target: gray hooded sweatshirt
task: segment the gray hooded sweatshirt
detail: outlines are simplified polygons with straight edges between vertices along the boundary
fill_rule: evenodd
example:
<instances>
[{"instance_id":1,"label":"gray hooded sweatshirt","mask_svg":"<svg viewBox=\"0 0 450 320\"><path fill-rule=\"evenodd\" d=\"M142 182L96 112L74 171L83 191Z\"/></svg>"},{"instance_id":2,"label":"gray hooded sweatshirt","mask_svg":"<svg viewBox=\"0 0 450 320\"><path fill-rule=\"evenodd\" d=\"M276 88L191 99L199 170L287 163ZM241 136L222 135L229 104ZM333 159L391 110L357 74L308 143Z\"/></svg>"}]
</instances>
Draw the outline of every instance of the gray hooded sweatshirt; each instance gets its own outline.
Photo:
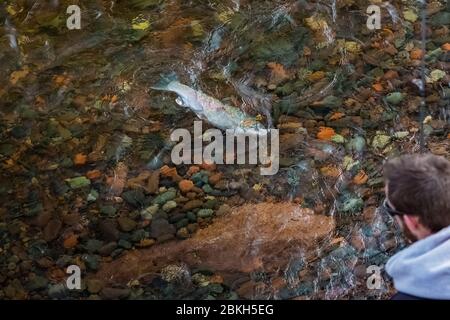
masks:
<instances>
[{"instance_id":1,"label":"gray hooded sweatshirt","mask_svg":"<svg viewBox=\"0 0 450 320\"><path fill-rule=\"evenodd\" d=\"M430 299L441 299L446 300L450 299L450 226L449 226L432 235L414 243L410 246L391 257L386 265L386 271L393 279L395 288L400 292L421 298Z\"/></svg>"}]
</instances>

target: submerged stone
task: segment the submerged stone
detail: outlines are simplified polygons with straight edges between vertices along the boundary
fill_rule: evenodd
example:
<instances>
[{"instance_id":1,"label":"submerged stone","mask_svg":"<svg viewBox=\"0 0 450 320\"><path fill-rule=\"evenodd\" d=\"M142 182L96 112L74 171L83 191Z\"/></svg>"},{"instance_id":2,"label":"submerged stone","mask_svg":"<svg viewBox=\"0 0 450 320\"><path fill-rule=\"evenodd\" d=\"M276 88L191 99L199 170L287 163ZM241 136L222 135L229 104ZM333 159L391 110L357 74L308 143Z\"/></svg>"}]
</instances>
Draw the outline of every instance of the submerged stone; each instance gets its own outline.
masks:
<instances>
[{"instance_id":1,"label":"submerged stone","mask_svg":"<svg viewBox=\"0 0 450 320\"><path fill-rule=\"evenodd\" d=\"M91 181L87 178L84 176L80 176L82 177L78 177L67 179L66 180L66 181L72 189L76 189L85 187L90 185L91 183Z\"/></svg>"}]
</instances>

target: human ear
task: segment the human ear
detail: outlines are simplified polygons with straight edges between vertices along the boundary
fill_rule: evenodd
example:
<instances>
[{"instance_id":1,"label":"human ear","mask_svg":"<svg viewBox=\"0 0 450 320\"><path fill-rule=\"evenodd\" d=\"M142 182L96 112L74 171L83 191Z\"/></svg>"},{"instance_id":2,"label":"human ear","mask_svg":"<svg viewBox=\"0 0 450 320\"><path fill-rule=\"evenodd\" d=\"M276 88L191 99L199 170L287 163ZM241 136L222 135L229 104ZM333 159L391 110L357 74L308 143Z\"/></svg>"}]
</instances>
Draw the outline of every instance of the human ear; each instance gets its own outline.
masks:
<instances>
[{"instance_id":1,"label":"human ear","mask_svg":"<svg viewBox=\"0 0 450 320\"><path fill-rule=\"evenodd\" d=\"M418 229L420 223L418 217L409 215L403 215L403 221L410 231L413 232Z\"/></svg>"},{"instance_id":2,"label":"human ear","mask_svg":"<svg viewBox=\"0 0 450 320\"><path fill-rule=\"evenodd\" d=\"M420 240L430 235L431 231L421 223L419 217L417 216L407 215L403 215L403 221L405 225L408 229L410 233Z\"/></svg>"}]
</instances>

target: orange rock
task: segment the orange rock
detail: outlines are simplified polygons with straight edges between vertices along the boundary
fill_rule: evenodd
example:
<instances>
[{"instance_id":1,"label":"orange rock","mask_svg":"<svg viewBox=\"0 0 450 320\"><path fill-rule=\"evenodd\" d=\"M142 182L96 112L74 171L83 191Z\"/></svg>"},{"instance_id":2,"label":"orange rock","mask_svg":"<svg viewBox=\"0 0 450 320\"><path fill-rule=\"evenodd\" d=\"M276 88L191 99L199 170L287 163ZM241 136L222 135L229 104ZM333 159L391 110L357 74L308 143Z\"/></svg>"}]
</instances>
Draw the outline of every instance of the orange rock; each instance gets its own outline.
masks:
<instances>
[{"instance_id":1,"label":"orange rock","mask_svg":"<svg viewBox=\"0 0 450 320\"><path fill-rule=\"evenodd\" d=\"M368 176L362 169L353 179L353 183L359 185L365 184L368 180Z\"/></svg>"},{"instance_id":2,"label":"orange rock","mask_svg":"<svg viewBox=\"0 0 450 320\"><path fill-rule=\"evenodd\" d=\"M166 165L161 168L160 169L160 173L163 177L167 177L171 178L174 182L178 182L182 180L182 178L178 175L176 167L174 167L172 168Z\"/></svg>"},{"instance_id":3,"label":"orange rock","mask_svg":"<svg viewBox=\"0 0 450 320\"><path fill-rule=\"evenodd\" d=\"M73 161L75 165L84 165L87 161L87 155L86 155L82 153L77 153L79 154L76 154Z\"/></svg>"},{"instance_id":4,"label":"orange rock","mask_svg":"<svg viewBox=\"0 0 450 320\"><path fill-rule=\"evenodd\" d=\"M86 173L86 177L91 180L93 180L99 178L101 175L101 171L96 169L95 170L91 170Z\"/></svg>"},{"instance_id":5,"label":"orange rock","mask_svg":"<svg viewBox=\"0 0 450 320\"><path fill-rule=\"evenodd\" d=\"M340 119L345 116L345 114L341 112L336 112L332 114L329 119L331 121Z\"/></svg>"},{"instance_id":6,"label":"orange rock","mask_svg":"<svg viewBox=\"0 0 450 320\"><path fill-rule=\"evenodd\" d=\"M181 180L178 185L180 190L184 193L191 191L194 186L193 182L189 180Z\"/></svg>"},{"instance_id":7,"label":"orange rock","mask_svg":"<svg viewBox=\"0 0 450 320\"><path fill-rule=\"evenodd\" d=\"M49 269L46 274L48 279L53 282L59 282L63 280L63 279L67 279L67 276L66 271L56 267L52 267L54 268Z\"/></svg>"},{"instance_id":8,"label":"orange rock","mask_svg":"<svg viewBox=\"0 0 450 320\"><path fill-rule=\"evenodd\" d=\"M324 78L325 76L325 72L321 71L316 71L308 76L308 80L312 82L315 82L320 80Z\"/></svg>"},{"instance_id":9,"label":"orange rock","mask_svg":"<svg viewBox=\"0 0 450 320\"><path fill-rule=\"evenodd\" d=\"M213 283L217 283L222 284L224 281L222 276L218 275L213 275L209 280L209 282Z\"/></svg>"},{"instance_id":10,"label":"orange rock","mask_svg":"<svg viewBox=\"0 0 450 320\"><path fill-rule=\"evenodd\" d=\"M341 172L341 170L335 166L329 165L331 166L326 166L321 168L320 170L323 176L331 177L336 178L340 176Z\"/></svg>"},{"instance_id":11,"label":"orange rock","mask_svg":"<svg viewBox=\"0 0 450 320\"><path fill-rule=\"evenodd\" d=\"M329 127L321 127L320 126L319 131L317 135L317 138L321 140L331 140L331 139L335 134L335 130Z\"/></svg>"},{"instance_id":12,"label":"orange rock","mask_svg":"<svg viewBox=\"0 0 450 320\"><path fill-rule=\"evenodd\" d=\"M120 196L122 193L126 185L128 172L128 168L126 164L123 162L118 162L114 171L114 175L110 181L111 185L111 189L110 189L112 196Z\"/></svg>"},{"instance_id":13,"label":"orange rock","mask_svg":"<svg viewBox=\"0 0 450 320\"><path fill-rule=\"evenodd\" d=\"M413 49L410 54L410 58L413 60L418 60L422 59L423 55L423 51L420 49Z\"/></svg>"},{"instance_id":14,"label":"orange rock","mask_svg":"<svg viewBox=\"0 0 450 320\"><path fill-rule=\"evenodd\" d=\"M289 78L289 74L288 73L283 65L275 62L270 62L266 65L270 68L271 72L270 77L270 82L274 84L278 84Z\"/></svg>"},{"instance_id":15,"label":"orange rock","mask_svg":"<svg viewBox=\"0 0 450 320\"><path fill-rule=\"evenodd\" d=\"M58 75L53 78L54 82L57 86L61 86L69 84L70 80L70 78L69 78L64 75Z\"/></svg>"},{"instance_id":16,"label":"orange rock","mask_svg":"<svg viewBox=\"0 0 450 320\"><path fill-rule=\"evenodd\" d=\"M197 166L192 166L188 169L187 174L188 176L189 174L189 176L194 174L200 171L200 168Z\"/></svg>"},{"instance_id":17,"label":"orange rock","mask_svg":"<svg viewBox=\"0 0 450 320\"><path fill-rule=\"evenodd\" d=\"M450 43L446 43L442 45L442 49L445 51L450 51Z\"/></svg>"},{"instance_id":18,"label":"orange rock","mask_svg":"<svg viewBox=\"0 0 450 320\"><path fill-rule=\"evenodd\" d=\"M205 163L203 163L202 165L201 163L201 168L208 171L214 171L216 168L216 164L214 163L209 164Z\"/></svg>"},{"instance_id":19,"label":"orange rock","mask_svg":"<svg viewBox=\"0 0 450 320\"><path fill-rule=\"evenodd\" d=\"M209 183L213 185L214 185L219 182L223 175L221 172L219 172L214 174L209 177Z\"/></svg>"},{"instance_id":20,"label":"orange rock","mask_svg":"<svg viewBox=\"0 0 450 320\"><path fill-rule=\"evenodd\" d=\"M155 240L153 239L143 239L136 245L139 247L147 247L152 246L155 242Z\"/></svg>"},{"instance_id":21,"label":"orange rock","mask_svg":"<svg viewBox=\"0 0 450 320\"><path fill-rule=\"evenodd\" d=\"M72 233L66 238L65 239L63 243L64 248L69 249L74 248L78 243L78 236Z\"/></svg>"},{"instance_id":22,"label":"orange rock","mask_svg":"<svg viewBox=\"0 0 450 320\"><path fill-rule=\"evenodd\" d=\"M398 78L399 76L397 71L393 70L388 70L384 75L384 79L388 80L392 80Z\"/></svg>"},{"instance_id":23,"label":"orange rock","mask_svg":"<svg viewBox=\"0 0 450 320\"><path fill-rule=\"evenodd\" d=\"M175 167L171 168L169 166L165 165L164 166L160 168L160 174L165 177L173 177L177 175L177 169Z\"/></svg>"},{"instance_id":24,"label":"orange rock","mask_svg":"<svg viewBox=\"0 0 450 320\"><path fill-rule=\"evenodd\" d=\"M381 92L385 89L383 87L380 83L376 83L372 85L372 88L377 92Z\"/></svg>"}]
</instances>

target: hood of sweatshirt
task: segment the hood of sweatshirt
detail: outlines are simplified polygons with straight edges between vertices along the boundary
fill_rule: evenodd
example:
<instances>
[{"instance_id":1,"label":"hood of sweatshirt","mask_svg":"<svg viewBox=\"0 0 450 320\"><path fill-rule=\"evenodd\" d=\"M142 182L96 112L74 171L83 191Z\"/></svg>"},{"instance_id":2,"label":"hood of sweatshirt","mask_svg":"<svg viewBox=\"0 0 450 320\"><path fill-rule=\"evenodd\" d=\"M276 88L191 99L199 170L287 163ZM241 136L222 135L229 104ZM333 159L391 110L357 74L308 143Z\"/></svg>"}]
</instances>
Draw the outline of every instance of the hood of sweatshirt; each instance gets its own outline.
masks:
<instances>
[{"instance_id":1,"label":"hood of sweatshirt","mask_svg":"<svg viewBox=\"0 0 450 320\"><path fill-rule=\"evenodd\" d=\"M450 226L430 236L414 243L410 246L391 257L386 265L386 271L393 279L395 288L400 292L422 298L435 299L450 299Z\"/></svg>"}]
</instances>

